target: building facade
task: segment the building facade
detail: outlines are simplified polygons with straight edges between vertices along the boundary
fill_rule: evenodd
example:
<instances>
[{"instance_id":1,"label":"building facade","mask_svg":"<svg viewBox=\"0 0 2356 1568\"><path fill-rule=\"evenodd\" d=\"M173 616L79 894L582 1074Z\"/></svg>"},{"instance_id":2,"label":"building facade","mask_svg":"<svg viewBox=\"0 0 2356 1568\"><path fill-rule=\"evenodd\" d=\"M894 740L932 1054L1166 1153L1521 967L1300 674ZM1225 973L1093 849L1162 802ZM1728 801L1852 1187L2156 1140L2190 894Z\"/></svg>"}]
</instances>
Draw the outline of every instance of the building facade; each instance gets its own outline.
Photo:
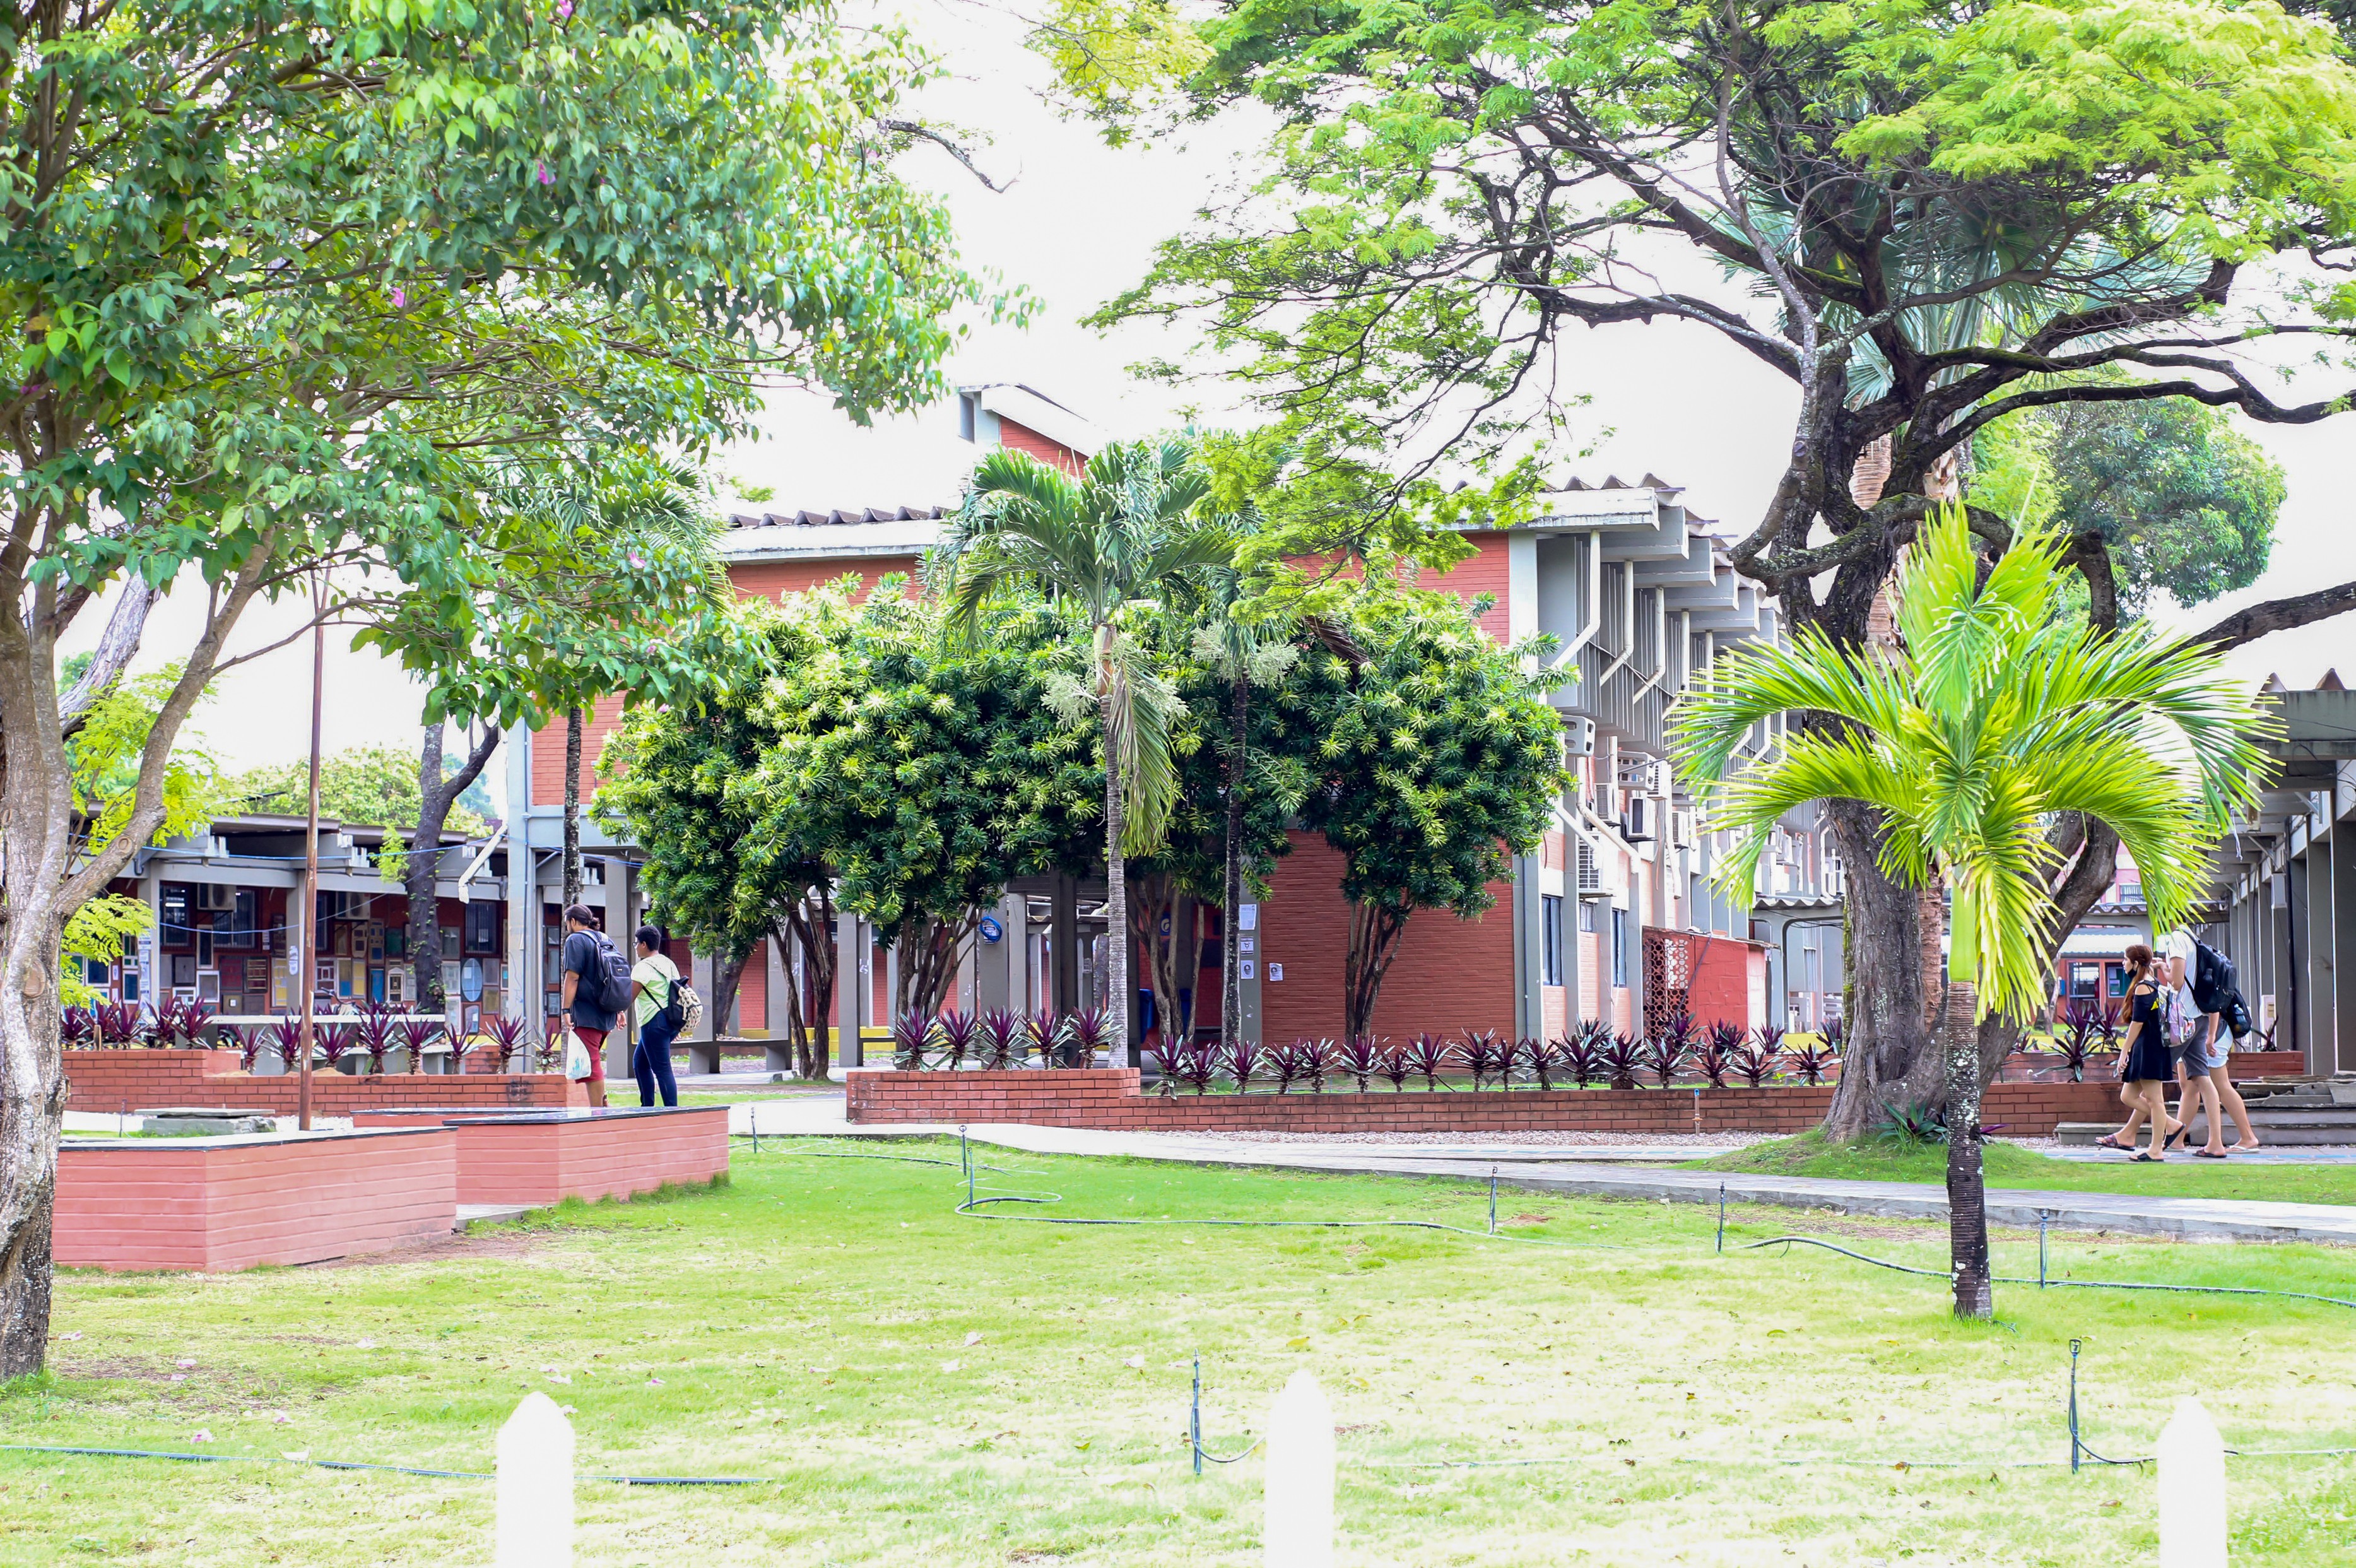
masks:
<instances>
[{"instance_id":1,"label":"building facade","mask_svg":"<svg viewBox=\"0 0 2356 1568\"><path fill-rule=\"evenodd\" d=\"M1774 601L1733 571L1725 541L1665 482L1575 483L1547 497L1543 514L1511 528L1467 530L1468 557L1425 585L1488 603L1480 624L1503 643L1549 634L1569 787L1542 843L1516 859L1487 915L1468 921L1430 910L1414 916L1384 986L1374 1026L1384 1036L1476 1028L1555 1036L1592 1019L1632 1033L1658 1028L1671 1016L1815 1028L1838 1012L1838 867L1813 815L1794 814L1761 872L1761 899L1726 897L1713 881L1722 843L1702 831L1667 762L1666 714L1685 689L1731 648L1783 632ZM1349 911L1339 892L1341 860L1317 835L1296 832L1262 902L1236 910L1245 960L1238 1003L1246 1033L1269 1041L1338 1034ZM1031 879L1010 886L961 971L958 1002L967 1007L1086 1005L1106 993L1102 875ZM745 513L731 517L722 551L738 595L776 598L851 573L871 586L893 573L914 575L955 497L865 510ZM509 923L507 958L519 994L552 1012L564 741L561 730L513 736L507 759L507 818L519 918ZM998 385L959 391L957 431L979 449L1003 446L1075 468L1104 438L1086 419L1026 388ZM888 1023L891 957L855 919L845 917L839 1016L844 1057L856 1059L858 1031ZM730 1017L712 1008L707 1028L747 1037L782 1030L787 961L767 943L745 966ZM638 848L612 841L584 812L582 830L593 902L607 907L609 930L636 918ZM1198 1027L1216 1025L1220 908L1182 904L1174 918L1200 958L1192 1008ZM620 713L606 702L587 721L584 753L593 762ZM1152 1027L1154 999L1134 976L1141 1029ZM1751 752L1779 743L1774 725L1760 726ZM693 955L698 976L710 986L712 960Z\"/></svg>"}]
</instances>

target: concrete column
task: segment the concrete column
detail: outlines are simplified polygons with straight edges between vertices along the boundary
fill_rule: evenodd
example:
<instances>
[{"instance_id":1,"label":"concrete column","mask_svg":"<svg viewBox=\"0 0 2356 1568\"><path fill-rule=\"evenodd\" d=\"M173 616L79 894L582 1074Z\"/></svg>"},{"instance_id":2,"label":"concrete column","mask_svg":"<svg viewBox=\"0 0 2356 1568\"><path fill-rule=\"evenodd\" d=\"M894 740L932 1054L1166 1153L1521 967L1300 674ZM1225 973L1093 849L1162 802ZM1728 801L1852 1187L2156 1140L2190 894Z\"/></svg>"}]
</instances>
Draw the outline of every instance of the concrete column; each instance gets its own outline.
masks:
<instances>
[{"instance_id":1,"label":"concrete column","mask_svg":"<svg viewBox=\"0 0 2356 1568\"><path fill-rule=\"evenodd\" d=\"M2292 885L2287 867L2279 872L2269 872L2261 898L2261 916L2267 929L2265 983L2262 993L2274 997L2278 1021L2288 1006L2290 962L2290 900ZM2294 1035L2277 1022L2276 1041L2280 1048L2286 1048Z\"/></svg>"},{"instance_id":2,"label":"concrete column","mask_svg":"<svg viewBox=\"0 0 2356 1568\"><path fill-rule=\"evenodd\" d=\"M1059 875L1055 879L1051 912L1049 983L1053 1007L1060 1014L1072 1012L1078 1006L1080 975L1076 909L1078 894L1076 878Z\"/></svg>"},{"instance_id":3,"label":"concrete column","mask_svg":"<svg viewBox=\"0 0 2356 1568\"><path fill-rule=\"evenodd\" d=\"M616 856L602 856L603 885L598 890L600 909L605 934L626 961L635 963L634 874L626 861ZM603 1051L610 1095L612 1085L631 1080L636 1033L635 1007L626 1006L616 1027L609 1033Z\"/></svg>"},{"instance_id":4,"label":"concrete column","mask_svg":"<svg viewBox=\"0 0 2356 1568\"><path fill-rule=\"evenodd\" d=\"M1239 950L1239 961L1237 1004L1238 1037L1255 1046L1264 1043L1262 1017L1262 959L1266 947L1264 925L1261 917L1265 906L1246 902L1236 912Z\"/></svg>"},{"instance_id":5,"label":"concrete column","mask_svg":"<svg viewBox=\"0 0 2356 1568\"><path fill-rule=\"evenodd\" d=\"M793 1071L794 1064L787 1032L789 990L795 983L787 961L784 943L774 932L765 940L766 1022L766 1064L771 1072Z\"/></svg>"},{"instance_id":6,"label":"concrete column","mask_svg":"<svg viewBox=\"0 0 2356 1568\"><path fill-rule=\"evenodd\" d=\"M2305 854L2288 857L2283 875L2288 897L2283 916L2286 941L2281 989L2276 994L2280 1022L2276 1041L2279 1049L2305 1052L2309 1036L2307 998L2313 983L2309 970L2314 942L2309 897L2310 878Z\"/></svg>"},{"instance_id":7,"label":"concrete column","mask_svg":"<svg viewBox=\"0 0 2356 1568\"><path fill-rule=\"evenodd\" d=\"M2307 854L2308 886L2305 964L2300 979L2302 1011L2302 1047L2308 1056L2307 1068L2312 1073L2331 1073L2337 1047L2337 924L2331 844L2327 837L2312 841Z\"/></svg>"},{"instance_id":8,"label":"concrete column","mask_svg":"<svg viewBox=\"0 0 2356 1568\"><path fill-rule=\"evenodd\" d=\"M2329 991L2332 1027L2317 1029L2318 1047L2310 1070L2325 1073L2356 1070L2356 826L2340 822L2324 842L2329 852L2333 894L2331 961L2334 983Z\"/></svg>"},{"instance_id":9,"label":"concrete column","mask_svg":"<svg viewBox=\"0 0 2356 1568\"><path fill-rule=\"evenodd\" d=\"M1537 854L1518 854L1514 860L1513 905L1515 970L1515 1030L1518 1037L1536 1037L1544 1035L1543 975L1544 941L1540 859Z\"/></svg>"},{"instance_id":10,"label":"concrete column","mask_svg":"<svg viewBox=\"0 0 2356 1568\"><path fill-rule=\"evenodd\" d=\"M837 1061L847 1069L864 1065L860 1033L867 1008L867 946L859 917L844 911L837 918Z\"/></svg>"},{"instance_id":11,"label":"concrete column","mask_svg":"<svg viewBox=\"0 0 2356 1568\"><path fill-rule=\"evenodd\" d=\"M507 1016L520 1016L535 1033L541 1026L539 981L541 907L536 876L536 855L530 843L530 779L533 734L519 725L507 732L500 744L504 758L504 797L507 826L506 853L505 984L501 1003Z\"/></svg>"},{"instance_id":12,"label":"concrete column","mask_svg":"<svg viewBox=\"0 0 2356 1568\"><path fill-rule=\"evenodd\" d=\"M1021 1011L1017 999L1023 991L1026 950L1025 903L1020 896L1006 893L991 910L988 917L997 921L1001 935L995 943L983 940L983 934L978 929L971 949L972 984L968 1004L976 1015L996 1009Z\"/></svg>"}]
</instances>

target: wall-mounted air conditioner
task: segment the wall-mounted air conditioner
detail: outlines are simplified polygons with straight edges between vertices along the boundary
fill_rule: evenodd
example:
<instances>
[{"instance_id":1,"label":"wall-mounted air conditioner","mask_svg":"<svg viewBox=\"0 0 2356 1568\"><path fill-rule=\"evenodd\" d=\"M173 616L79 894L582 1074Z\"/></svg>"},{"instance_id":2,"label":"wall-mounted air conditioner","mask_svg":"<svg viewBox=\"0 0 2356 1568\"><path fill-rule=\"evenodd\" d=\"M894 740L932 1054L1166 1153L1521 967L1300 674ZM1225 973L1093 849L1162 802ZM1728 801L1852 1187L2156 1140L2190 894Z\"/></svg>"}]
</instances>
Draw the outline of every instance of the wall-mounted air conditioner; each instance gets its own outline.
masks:
<instances>
[{"instance_id":1,"label":"wall-mounted air conditioner","mask_svg":"<svg viewBox=\"0 0 2356 1568\"><path fill-rule=\"evenodd\" d=\"M1650 802L1644 795L1631 795L1622 820L1622 837L1631 843L1651 842L1655 836L1651 819L1654 814Z\"/></svg>"},{"instance_id":2,"label":"wall-mounted air conditioner","mask_svg":"<svg viewBox=\"0 0 2356 1568\"><path fill-rule=\"evenodd\" d=\"M1569 759L1592 757L1595 751L1596 727L1593 719L1580 715L1561 715L1562 753L1567 767Z\"/></svg>"},{"instance_id":3,"label":"wall-mounted air conditioner","mask_svg":"<svg viewBox=\"0 0 2356 1568\"><path fill-rule=\"evenodd\" d=\"M197 908L201 910L213 911L225 911L234 908L235 888L229 884L198 883L197 886Z\"/></svg>"}]
</instances>

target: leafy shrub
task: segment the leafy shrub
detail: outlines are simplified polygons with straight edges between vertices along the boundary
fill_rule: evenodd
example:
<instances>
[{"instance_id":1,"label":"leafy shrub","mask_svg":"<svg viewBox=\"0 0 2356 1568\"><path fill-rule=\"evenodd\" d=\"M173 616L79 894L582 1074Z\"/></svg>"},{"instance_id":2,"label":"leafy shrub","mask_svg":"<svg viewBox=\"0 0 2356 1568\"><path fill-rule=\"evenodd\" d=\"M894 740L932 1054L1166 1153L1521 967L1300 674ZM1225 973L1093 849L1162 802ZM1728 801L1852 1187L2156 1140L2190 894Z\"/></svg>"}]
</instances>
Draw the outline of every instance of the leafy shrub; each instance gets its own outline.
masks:
<instances>
[{"instance_id":1,"label":"leafy shrub","mask_svg":"<svg viewBox=\"0 0 2356 1568\"><path fill-rule=\"evenodd\" d=\"M1761 1026L1746 1043L1739 1047L1732 1054L1734 1070L1741 1076L1747 1086L1757 1090L1771 1080L1783 1062L1782 1032L1778 1026Z\"/></svg>"},{"instance_id":2,"label":"leafy shrub","mask_svg":"<svg viewBox=\"0 0 2356 1568\"><path fill-rule=\"evenodd\" d=\"M1482 1089L1487 1078L1496 1073L1500 1065L1500 1041L1496 1031L1465 1030L1460 1056L1471 1073L1474 1090Z\"/></svg>"},{"instance_id":3,"label":"leafy shrub","mask_svg":"<svg viewBox=\"0 0 2356 1568\"><path fill-rule=\"evenodd\" d=\"M1057 1066L1056 1055L1063 1040L1066 1021L1051 1007L1037 1010L1024 1019L1021 1048L1026 1056L1035 1050L1042 1069Z\"/></svg>"},{"instance_id":4,"label":"leafy shrub","mask_svg":"<svg viewBox=\"0 0 2356 1568\"><path fill-rule=\"evenodd\" d=\"M1692 1051L1692 1060L1710 1088L1727 1088L1727 1075L1733 1066L1734 1054L1743 1042L1745 1031L1741 1026L1721 1020L1708 1027Z\"/></svg>"},{"instance_id":5,"label":"leafy shrub","mask_svg":"<svg viewBox=\"0 0 2356 1568\"><path fill-rule=\"evenodd\" d=\"M386 1055L402 1034L394 1012L389 1004L371 1000L361 1004L354 1037L359 1047L367 1053L372 1073L384 1074Z\"/></svg>"},{"instance_id":6,"label":"leafy shrub","mask_svg":"<svg viewBox=\"0 0 2356 1568\"><path fill-rule=\"evenodd\" d=\"M64 1048L83 1048L96 1038L96 1025L89 1006L70 1005L62 1010L60 1021L60 1039Z\"/></svg>"},{"instance_id":7,"label":"leafy shrub","mask_svg":"<svg viewBox=\"0 0 2356 1568\"><path fill-rule=\"evenodd\" d=\"M355 1026L348 1023L330 1023L315 1019L313 1032L315 1044L330 1069L335 1069L343 1056L354 1048L359 1037Z\"/></svg>"},{"instance_id":8,"label":"leafy shrub","mask_svg":"<svg viewBox=\"0 0 2356 1568\"><path fill-rule=\"evenodd\" d=\"M1277 1083L1279 1095L1289 1093L1290 1087L1309 1075L1313 1047L1307 1039L1297 1039L1290 1044L1272 1047L1268 1051L1269 1068Z\"/></svg>"},{"instance_id":9,"label":"leafy shrub","mask_svg":"<svg viewBox=\"0 0 2356 1568\"><path fill-rule=\"evenodd\" d=\"M1356 1036L1343 1042L1334 1057L1336 1069L1355 1081L1356 1090L1361 1093L1366 1092L1369 1079L1381 1070L1385 1058L1384 1042L1369 1036Z\"/></svg>"},{"instance_id":10,"label":"leafy shrub","mask_svg":"<svg viewBox=\"0 0 2356 1568\"><path fill-rule=\"evenodd\" d=\"M979 1035L978 1020L953 1008L943 1012L936 1021L937 1037L946 1055L946 1066L952 1070L961 1068L969 1056L974 1055Z\"/></svg>"},{"instance_id":11,"label":"leafy shrub","mask_svg":"<svg viewBox=\"0 0 2356 1568\"><path fill-rule=\"evenodd\" d=\"M1622 1032L1614 1034L1601 1054L1602 1066L1608 1076L1610 1087L1614 1090L1633 1090L1638 1087L1637 1074L1644 1062L1647 1053L1645 1045L1633 1034Z\"/></svg>"},{"instance_id":12,"label":"leafy shrub","mask_svg":"<svg viewBox=\"0 0 2356 1568\"><path fill-rule=\"evenodd\" d=\"M1645 1045L1643 1058L1645 1068L1654 1074L1660 1086L1668 1088L1695 1048L1689 1034L1667 1032Z\"/></svg>"},{"instance_id":13,"label":"leafy shrub","mask_svg":"<svg viewBox=\"0 0 2356 1568\"><path fill-rule=\"evenodd\" d=\"M1612 1037L1608 1025L1592 1020L1558 1043L1560 1061L1564 1071L1580 1089L1586 1089L1605 1074L1604 1054Z\"/></svg>"},{"instance_id":14,"label":"leafy shrub","mask_svg":"<svg viewBox=\"0 0 2356 1568\"><path fill-rule=\"evenodd\" d=\"M1239 1036L1227 1056L1226 1065L1238 1093L1248 1092L1250 1080L1264 1064L1263 1053L1256 1042Z\"/></svg>"},{"instance_id":15,"label":"leafy shrub","mask_svg":"<svg viewBox=\"0 0 2356 1568\"><path fill-rule=\"evenodd\" d=\"M144 1010L139 1004L127 1003L99 1003L91 1010L99 1044L109 1047L129 1047L147 1043L148 1026Z\"/></svg>"},{"instance_id":16,"label":"leafy shrub","mask_svg":"<svg viewBox=\"0 0 2356 1568\"><path fill-rule=\"evenodd\" d=\"M524 1046L528 1036L528 1026L523 1017L500 1015L487 1018L483 1026L491 1038L496 1052L498 1070L502 1075L510 1071L515 1056Z\"/></svg>"},{"instance_id":17,"label":"leafy shrub","mask_svg":"<svg viewBox=\"0 0 2356 1568\"><path fill-rule=\"evenodd\" d=\"M1386 1040L1382 1047L1379 1075L1392 1085L1395 1093L1403 1092L1405 1082L1414 1070L1408 1045Z\"/></svg>"},{"instance_id":18,"label":"leafy shrub","mask_svg":"<svg viewBox=\"0 0 2356 1568\"><path fill-rule=\"evenodd\" d=\"M1560 1050L1562 1042L1539 1038L1526 1038L1518 1042L1519 1053L1541 1090L1551 1090L1555 1086L1555 1078L1560 1064Z\"/></svg>"},{"instance_id":19,"label":"leafy shrub","mask_svg":"<svg viewBox=\"0 0 2356 1568\"><path fill-rule=\"evenodd\" d=\"M902 1013L892 1027L894 1068L904 1071L922 1071L927 1065L927 1052L936 1045L936 1025L933 1019L912 1008Z\"/></svg>"},{"instance_id":20,"label":"leafy shrub","mask_svg":"<svg viewBox=\"0 0 2356 1568\"><path fill-rule=\"evenodd\" d=\"M991 1071L1010 1069L1021 1050L1024 1036L1023 1020L1010 1009L995 1008L983 1013L978 1021L977 1035L981 1067Z\"/></svg>"},{"instance_id":21,"label":"leafy shrub","mask_svg":"<svg viewBox=\"0 0 2356 1568\"><path fill-rule=\"evenodd\" d=\"M1423 1077L1428 1090L1437 1090L1439 1078L1450 1068L1454 1058L1452 1047L1440 1036L1427 1032L1417 1035L1406 1048L1411 1072Z\"/></svg>"},{"instance_id":22,"label":"leafy shrub","mask_svg":"<svg viewBox=\"0 0 2356 1568\"><path fill-rule=\"evenodd\" d=\"M425 1052L445 1030L441 1020L427 1018L403 1019L398 1027L408 1054L408 1069L412 1074L422 1073ZM454 1071L463 1071L465 1043L453 1036L450 1066Z\"/></svg>"},{"instance_id":23,"label":"leafy shrub","mask_svg":"<svg viewBox=\"0 0 2356 1568\"><path fill-rule=\"evenodd\" d=\"M1949 1130L1944 1111L1926 1104L1899 1103L1885 1105L1870 1133L1877 1143L1904 1146L1944 1145L1949 1140Z\"/></svg>"},{"instance_id":24,"label":"leafy shrub","mask_svg":"<svg viewBox=\"0 0 2356 1568\"><path fill-rule=\"evenodd\" d=\"M1811 1087L1821 1084L1826 1072L1838 1063L1840 1056L1837 1047L1829 1043L1813 1040L1787 1052L1788 1060L1802 1075L1804 1082Z\"/></svg>"},{"instance_id":25,"label":"leafy shrub","mask_svg":"<svg viewBox=\"0 0 2356 1568\"><path fill-rule=\"evenodd\" d=\"M1085 1069L1093 1066L1097 1050L1108 1048L1111 1043L1108 1015L1103 1008L1092 1006L1075 1012L1066 1017L1061 1060L1063 1066L1074 1069Z\"/></svg>"}]
</instances>

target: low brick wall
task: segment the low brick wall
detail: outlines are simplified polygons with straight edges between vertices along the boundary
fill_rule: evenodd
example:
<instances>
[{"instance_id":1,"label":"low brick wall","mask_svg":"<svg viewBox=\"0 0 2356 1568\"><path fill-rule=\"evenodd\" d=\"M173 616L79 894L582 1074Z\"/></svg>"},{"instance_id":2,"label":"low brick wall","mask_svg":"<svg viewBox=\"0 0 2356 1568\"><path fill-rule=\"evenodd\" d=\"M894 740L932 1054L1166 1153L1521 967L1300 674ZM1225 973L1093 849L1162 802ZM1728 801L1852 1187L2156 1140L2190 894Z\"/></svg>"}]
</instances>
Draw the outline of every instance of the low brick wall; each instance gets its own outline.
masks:
<instances>
[{"instance_id":1,"label":"low brick wall","mask_svg":"<svg viewBox=\"0 0 2356 1568\"><path fill-rule=\"evenodd\" d=\"M58 1265L116 1270L232 1271L265 1264L312 1263L451 1234L456 1222L458 1140L446 1128L428 1128L258 1138L67 1141L59 1152L51 1240Z\"/></svg>"},{"instance_id":2,"label":"low brick wall","mask_svg":"<svg viewBox=\"0 0 2356 1568\"><path fill-rule=\"evenodd\" d=\"M458 1201L463 1203L549 1205L571 1197L591 1201L653 1191L665 1185L701 1186L726 1173L729 1162L727 1106L617 1111L582 1116L455 1119L444 1123L458 1139Z\"/></svg>"},{"instance_id":3,"label":"low brick wall","mask_svg":"<svg viewBox=\"0 0 2356 1568\"><path fill-rule=\"evenodd\" d=\"M1162 1132L1420 1133L1461 1133L1569 1130L1664 1134L1725 1132L1799 1133L1820 1123L1835 1092L1830 1086L1558 1090L1390 1091L1151 1097L1142 1094L1139 1069L1095 1069L1045 1071L853 1071L848 1080L847 1120L861 1124L998 1122ZM1990 1086L1982 1119L2015 1136L2046 1135L2061 1122L2112 1120L2118 1114L2115 1083L2090 1081L2083 1084L2008 1082Z\"/></svg>"},{"instance_id":4,"label":"low brick wall","mask_svg":"<svg viewBox=\"0 0 2356 1568\"><path fill-rule=\"evenodd\" d=\"M147 1108L212 1106L294 1113L299 1085L293 1075L250 1075L240 1070L241 1054L233 1050L177 1049L69 1050L64 1058L71 1111L107 1113ZM315 1115L347 1116L359 1110L403 1105L495 1108L511 1106L554 1108L586 1104L586 1090L558 1074L359 1075L314 1070L312 1103Z\"/></svg>"}]
</instances>

